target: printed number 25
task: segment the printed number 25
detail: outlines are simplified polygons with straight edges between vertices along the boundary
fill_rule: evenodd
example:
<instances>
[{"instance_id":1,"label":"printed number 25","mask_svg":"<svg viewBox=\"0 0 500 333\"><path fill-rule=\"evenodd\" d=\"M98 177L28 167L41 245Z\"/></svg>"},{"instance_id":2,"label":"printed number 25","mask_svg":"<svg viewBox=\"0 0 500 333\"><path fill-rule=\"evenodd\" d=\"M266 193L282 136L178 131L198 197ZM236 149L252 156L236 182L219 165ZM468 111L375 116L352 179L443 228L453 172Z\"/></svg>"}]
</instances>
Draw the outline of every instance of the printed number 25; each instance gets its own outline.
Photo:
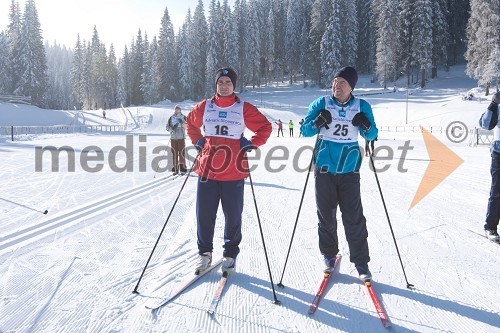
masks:
<instances>
[{"instance_id":1,"label":"printed number 25","mask_svg":"<svg viewBox=\"0 0 500 333\"><path fill-rule=\"evenodd\" d=\"M224 126L217 125L215 126L216 130L216 134L219 135L228 135L228 127L223 125Z\"/></svg>"},{"instance_id":2,"label":"printed number 25","mask_svg":"<svg viewBox=\"0 0 500 333\"><path fill-rule=\"evenodd\" d=\"M337 136L347 136L348 132L348 125L346 124L343 125L339 124L335 124L335 129L333 134Z\"/></svg>"}]
</instances>

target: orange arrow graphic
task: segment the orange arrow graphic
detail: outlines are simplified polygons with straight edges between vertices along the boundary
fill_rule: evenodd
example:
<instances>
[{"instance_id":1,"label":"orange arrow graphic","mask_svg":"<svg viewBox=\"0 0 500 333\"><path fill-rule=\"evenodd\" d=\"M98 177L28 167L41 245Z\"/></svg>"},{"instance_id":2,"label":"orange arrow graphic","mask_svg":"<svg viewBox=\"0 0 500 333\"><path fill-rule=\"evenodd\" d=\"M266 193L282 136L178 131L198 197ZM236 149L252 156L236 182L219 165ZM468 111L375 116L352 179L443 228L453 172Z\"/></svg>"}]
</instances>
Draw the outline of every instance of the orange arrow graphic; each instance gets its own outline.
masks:
<instances>
[{"instance_id":1,"label":"orange arrow graphic","mask_svg":"<svg viewBox=\"0 0 500 333\"><path fill-rule=\"evenodd\" d=\"M445 179L464 162L462 159L425 129L422 126L421 129L430 160L426 170L411 204L409 210L410 210L426 196Z\"/></svg>"}]
</instances>

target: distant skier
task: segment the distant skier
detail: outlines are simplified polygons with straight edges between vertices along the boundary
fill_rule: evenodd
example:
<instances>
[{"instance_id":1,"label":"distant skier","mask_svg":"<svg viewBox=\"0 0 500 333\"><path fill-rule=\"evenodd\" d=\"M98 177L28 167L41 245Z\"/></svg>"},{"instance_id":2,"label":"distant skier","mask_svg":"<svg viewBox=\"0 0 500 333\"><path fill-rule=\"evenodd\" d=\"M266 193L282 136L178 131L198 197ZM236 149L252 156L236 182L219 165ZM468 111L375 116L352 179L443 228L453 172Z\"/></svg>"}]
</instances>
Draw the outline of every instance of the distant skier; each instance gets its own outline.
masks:
<instances>
[{"instance_id":1,"label":"distant skier","mask_svg":"<svg viewBox=\"0 0 500 333\"><path fill-rule=\"evenodd\" d=\"M185 154L185 127L186 117L182 113L181 107L177 104L174 109L174 114L167 120L166 130L170 132L171 151L173 158L173 163L172 172L175 174L179 173L184 173L188 170L186 169Z\"/></svg>"},{"instance_id":2,"label":"distant skier","mask_svg":"<svg viewBox=\"0 0 500 333\"><path fill-rule=\"evenodd\" d=\"M293 137L293 132L294 124L292 120L290 120L288 125L289 127L289 131L290 137Z\"/></svg>"},{"instance_id":3,"label":"distant skier","mask_svg":"<svg viewBox=\"0 0 500 333\"><path fill-rule=\"evenodd\" d=\"M278 128L278 133L277 137L279 137L280 131L283 138L284 137L283 130L283 125L280 119L279 118L277 122L274 123L277 124Z\"/></svg>"},{"instance_id":4,"label":"distant skier","mask_svg":"<svg viewBox=\"0 0 500 333\"><path fill-rule=\"evenodd\" d=\"M299 137L303 136L302 135L302 133L300 129L300 128L303 124L304 123L304 119L302 118L299 122L300 127L299 128Z\"/></svg>"},{"instance_id":5,"label":"distant skier","mask_svg":"<svg viewBox=\"0 0 500 333\"><path fill-rule=\"evenodd\" d=\"M318 229L320 251L323 256L326 272L333 271L335 259L339 251L339 243L337 233L337 207L340 206L346 237L350 252L350 261L354 263L360 278L365 281L370 280L371 276L368 266L370 259L367 239L368 235L366 224L366 219L363 214L360 190L360 176L359 172L362 158L358 142L358 134L369 140L374 140L378 133L370 104L364 100L353 96L352 92L357 82L358 76L356 70L352 67L343 67L335 73L332 84L332 95L318 98L309 105L309 110L301 129L302 134L307 137L319 134L315 159L315 188L317 215L319 220Z\"/></svg>"},{"instance_id":6,"label":"distant skier","mask_svg":"<svg viewBox=\"0 0 500 333\"><path fill-rule=\"evenodd\" d=\"M103 119L106 119L106 112L104 109L102 113L103 115Z\"/></svg>"},{"instance_id":7,"label":"distant skier","mask_svg":"<svg viewBox=\"0 0 500 333\"><path fill-rule=\"evenodd\" d=\"M484 226L486 237L490 240L496 242L500 242L500 237L498 233L498 228L500 217L500 127L499 116L500 90L493 95L492 100L486 111L482 115L479 122L482 129L494 130L494 140L490 146L490 150L492 158L491 167L490 169L492 178L490 194L488 202L486 217L486 222Z\"/></svg>"}]
</instances>

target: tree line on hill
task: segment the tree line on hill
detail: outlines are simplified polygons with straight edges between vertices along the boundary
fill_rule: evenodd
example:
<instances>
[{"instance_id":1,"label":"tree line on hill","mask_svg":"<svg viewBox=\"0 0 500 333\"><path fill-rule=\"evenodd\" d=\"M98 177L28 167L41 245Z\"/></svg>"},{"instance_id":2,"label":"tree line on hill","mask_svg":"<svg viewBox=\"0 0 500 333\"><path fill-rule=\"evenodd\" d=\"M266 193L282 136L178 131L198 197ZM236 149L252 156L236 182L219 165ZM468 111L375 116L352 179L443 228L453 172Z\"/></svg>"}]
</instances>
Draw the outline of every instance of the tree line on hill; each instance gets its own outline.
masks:
<instances>
[{"instance_id":1,"label":"tree line on hill","mask_svg":"<svg viewBox=\"0 0 500 333\"><path fill-rule=\"evenodd\" d=\"M158 35L149 36L139 29L118 60L113 44L108 47L100 41L97 26L90 41L82 40L78 34L73 48L43 42L42 32L34 0L27 0L23 12L17 0L11 0L8 27L0 33L0 94L30 96L33 104L54 109L91 109L156 103L167 99L173 101L189 99L198 100L214 93L213 75L216 69L225 66L232 66L239 74L237 91L242 91L247 86L300 82L325 87L331 83L331 77L335 70L346 65L355 66L361 74L369 74L384 87L402 76L407 76L407 84L425 86L427 80L436 76L438 68L445 68L463 61L467 62L466 73L487 89L498 80L500 68L500 9L498 0L235 0L232 9L227 0L210 0L206 17L203 2L199 0L194 12L188 11L181 27L175 33L168 9L164 10Z\"/></svg>"}]
</instances>

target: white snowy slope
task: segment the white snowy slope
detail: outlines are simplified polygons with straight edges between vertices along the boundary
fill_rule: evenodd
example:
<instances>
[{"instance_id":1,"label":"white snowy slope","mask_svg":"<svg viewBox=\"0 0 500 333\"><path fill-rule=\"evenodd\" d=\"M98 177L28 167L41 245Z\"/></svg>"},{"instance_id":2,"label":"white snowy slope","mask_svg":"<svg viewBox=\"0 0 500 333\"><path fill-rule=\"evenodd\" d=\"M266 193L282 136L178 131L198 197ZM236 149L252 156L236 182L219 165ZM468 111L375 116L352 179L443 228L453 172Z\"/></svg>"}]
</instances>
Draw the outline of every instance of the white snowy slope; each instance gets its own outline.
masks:
<instances>
[{"instance_id":1,"label":"white snowy slope","mask_svg":"<svg viewBox=\"0 0 500 333\"><path fill-rule=\"evenodd\" d=\"M139 127L129 131L85 134L33 135L18 138L13 143L6 135L0 138L0 332L341 332L385 332L375 310L349 259L349 252L338 212L340 248L343 258L315 315L309 316L307 311L322 279L322 262L318 247L313 175L309 178L290 256L283 279L284 289L276 288L276 296L282 305L275 305L250 183L246 180L243 238L235 272L231 276L213 317L206 313L220 276L220 269L210 272L170 303L154 313L144 307L151 299L167 296L193 272L192 266L197 254L196 237L196 176L173 178L169 172L157 172L151 162L162 155L169 138L164 129L166 121L173 111L173 104L166 103L152 107L132 107L126 118L121 110L108 110L107 120L102 120L98 111L86 111L87 122L122 125L130 117L137 117ZM499 246L472 232L482 233L490 183L488 146L469 147L469 139L461 143L451 143L443 132L432 134L465 161L414 208L408 210L430 160L421 133L381 131L376 146L385 148L375 161L376 167L388 169L377 173L408 281L416 290L407 288L374 174L365 157L361 171L362 198L368 225L373 284L392 322L392 332L500 332L499 261ZM289 137L285 125L285 138L277 138L275 131L260 151L250 153L254 190L274 283L279 283L307 174L314 138L298 138L298 125L294 139ZM462 67L456 67L432 80L425 89L412 88L408 101L408 124L445 127L453 121L461 121L472 129L489 102L484 100L462 101L461 96L476 84L464 76ZM257 88L241 94L241 98L254 102L270 120L298 121L306 115L308 103L329 91L297 86ZM70 124L75 112L58 112L0 103L0 126L20 125ZM372 104L377 123L384 126L405 124L406 89L391 93L364 96ZM44 153L42 172L35 172L35 147L65 146L75 149L76 172L68 171L67 157L61 152L59 172L52 172L50 154ZM82 153L92 151L97 146L105 152L100 172L86 172L81 165ZM110 152L128 144L126 135L130 135L134 154L116 153L117 166L133 165L132 172L114 172L109 163ZM148 267L138 287L139 294L132 293L174 202L179 198ZM224 217L219 210L214 244L214 259L221 258ZM381 92L381 88L362 76L355 92L359 94ZM400 148L408 141L413 148L402 161ZM186 114L195 102L187 101L182 104ZM16 108L19 119L12 118L12 107ZM391 150L393 158L383 159Z\"/></svg>"}]
</instances>

